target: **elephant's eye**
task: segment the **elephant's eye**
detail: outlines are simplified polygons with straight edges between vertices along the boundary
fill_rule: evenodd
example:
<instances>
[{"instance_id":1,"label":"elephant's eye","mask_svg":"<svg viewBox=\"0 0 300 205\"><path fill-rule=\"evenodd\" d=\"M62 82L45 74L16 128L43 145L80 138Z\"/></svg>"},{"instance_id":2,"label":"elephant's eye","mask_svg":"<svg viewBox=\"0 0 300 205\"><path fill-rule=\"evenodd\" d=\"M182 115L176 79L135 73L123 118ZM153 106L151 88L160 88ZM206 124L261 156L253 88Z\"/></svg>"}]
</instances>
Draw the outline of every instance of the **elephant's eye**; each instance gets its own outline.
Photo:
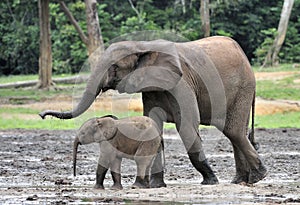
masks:
<instances>
[{"instance_id":1,"label":"elephant's eye","mask_svg":"<svg viewBox=\"0 0 300 205\"><path fill-rule=\"evenodd\" d=\"M114 71L118 69L120 67L116 64L114 64L113 63L112 68Z\"/></svg>"},{"instance_id":2,"label":"elephant's eye","mask_svg":"<svg viewBox=\"0 0 300 205\"><path fill-rule=\"evenodd\" d=\"M109 70L109 75L113 77L115 77L117 73L117 71L119 67L118 65L114 64L113 64Z\"/></svg>"}]
</instances>

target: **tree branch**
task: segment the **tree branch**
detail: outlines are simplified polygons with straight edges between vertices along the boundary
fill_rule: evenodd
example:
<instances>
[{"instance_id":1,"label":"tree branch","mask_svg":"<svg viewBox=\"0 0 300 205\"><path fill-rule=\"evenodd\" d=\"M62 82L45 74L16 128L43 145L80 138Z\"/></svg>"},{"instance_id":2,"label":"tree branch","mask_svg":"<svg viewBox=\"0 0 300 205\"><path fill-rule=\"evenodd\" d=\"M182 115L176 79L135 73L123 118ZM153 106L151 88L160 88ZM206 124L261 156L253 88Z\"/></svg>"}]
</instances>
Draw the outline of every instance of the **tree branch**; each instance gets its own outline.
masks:
<instances>
[{"instance_id":1,"label":"tree branch","mask_svg":"<svg viewBox=\"0 0 300 205\"><path fill-rule=\"evenodd\" d=\"M16 21L17 23L17 21L14 14L13 14L12 10L10 6L11 3L7 0L6 2L9 10L9 12L15 23Z\"/></svg>"},{"instance_id":2,"label":"tree branch","mask_svg":"<svg viewBox=\"0 0 300 205\"><path fill-rule=\"evenodd\" d=\"M62 9L66 15L69 19L72 24L75 28L77 32L78 32L81 39L87 47L89 43L88 37L86 36L76 20L65 4L63 1L60 1L60 5Z\"/></svg>"},{"instance_id":3,"label":"tree branch","mask_svg":"<svg viewBox=\"0 0 300 205\"><path fill-rule=\"evenodd\" d=\"M139 22L141 20L141 16L138 10L136 9L131 0L128 0L133 10L134 10L137 15L139 19Z\"/></svg>"}]
</instances>

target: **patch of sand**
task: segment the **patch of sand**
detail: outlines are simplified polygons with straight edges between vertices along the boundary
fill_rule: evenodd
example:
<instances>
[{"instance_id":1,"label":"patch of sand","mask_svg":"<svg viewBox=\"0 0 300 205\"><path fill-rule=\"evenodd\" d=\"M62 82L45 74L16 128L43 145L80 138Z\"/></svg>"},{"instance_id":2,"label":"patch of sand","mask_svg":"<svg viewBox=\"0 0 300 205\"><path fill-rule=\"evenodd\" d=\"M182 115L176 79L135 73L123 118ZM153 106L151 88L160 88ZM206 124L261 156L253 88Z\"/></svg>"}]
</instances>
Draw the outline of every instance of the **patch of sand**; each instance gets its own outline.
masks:
<instances>
[{"instance_id":1,"label":"patch of sand","mask_svg":"<svg viewBox=\"0 0 300 205\"><path fill-rule=\"evenodd\" d=\"M256 101L255 111L256 115L267 115L279 113L293 112L300 111L300 101L296 101L280 100L266 100L259 98L257 98Z\"/></svg>"},{"instance_id":2,"label":"patch of sand","mask_svg":"<svg viewBox=\"0 0 300 205\"><path fill-rule=\"evenodd\" d=\"M123 94L121 95L113 91L108 91L101 96L97 98L89 110L92 111L97 110L101 110L109 112L123 112L130 111L143 112L143 107L142 100L140 96L135 96ZM80 99L63 96L57 96L55 99L47 100L46 101L20 105L10 104L1 104L2 107L14 108L19 107L24 108L28 108L36 110L39 112L45 110L57 110L64 111L71 110L77 103ZM300 101L274 100L267 100L260 98L256 98L256 104L255 111L256 115L268 115L278 113L291 112L300 111ZM296 71L290 72L259 72L255 73L256 80L279 80L296 74L300 74L300 71ZM29 114L1 114L1 117L8 119L9 118L13 118L17 116L21 116L27 119L35 119L39 115ZM295 86L299 86L300 82L300 79L295 79L294 82Z\"/></svg>"},{"instance_id":3,"label":"patch of sand","mask_svg":"<svg viewBox=\"0 0 300 205\"><path fill-rule=\"evenodd\" d=\"M115 113L120 112L134 111L139 112L143 112L143 106L141 98L114 98L108 97L102 98L102 97L97 99L89 109L90 112L103 110L104 111ZM0 115L1 118L8 119L20 118L25 119L39 119L38 112L45 110L58 110L65 111L73 109L73 105L72 99L65 100L63 101L50 101L31 103L33 104L14 105L10 104L2 105L2 107L13 108L21 107L22 108L28 108L37 110L37 114L10 114L4 113ZM266 100L261 98L257 98L255 108L255 115L268 115L278 113L293 112L300 111L300 101L276 100ZM75 101L74 105L76 105Z\"/></svg>"},{"instance_id":4,"label":"patch of sand","mask_svg":"<svg viewBox=\"0 0 300 205\"><path fill-rule=\"evenodd\" d=\"M281 72L256 72L255 75L256 80L278 80L295 75L296 74L300 74L300 71L283 71Z\"/></svg>"}]
</instances>

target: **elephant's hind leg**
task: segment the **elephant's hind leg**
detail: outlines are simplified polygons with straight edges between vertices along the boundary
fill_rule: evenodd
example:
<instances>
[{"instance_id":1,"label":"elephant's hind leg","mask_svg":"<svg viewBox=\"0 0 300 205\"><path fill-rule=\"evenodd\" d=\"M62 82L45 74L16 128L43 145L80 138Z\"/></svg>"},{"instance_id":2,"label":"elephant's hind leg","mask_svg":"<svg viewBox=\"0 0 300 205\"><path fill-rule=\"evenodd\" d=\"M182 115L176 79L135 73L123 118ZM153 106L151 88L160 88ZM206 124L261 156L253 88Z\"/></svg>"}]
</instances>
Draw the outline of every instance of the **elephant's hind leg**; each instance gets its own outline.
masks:
<instances>
[{"instance_id":1,"label":"elephant's hind leg","mask_svg":"<svg viewBox=\"0 0 300 205\"><path fill-rule=\"evenodd\" d=\"M236 176L232 182L234 183L238 183L245 182L251 184L255 183L259 181L265 177L267 173L267 171L262 162L256 151L249 141L246 137L234 137L230 136L230 140L231 140L234 146L234 152L236 164Z\"/></svg>"},{"instance_id":2,"label":"elephant's hind leg","mask_svg":"<svg viewBox=\"0 0 300 205\"><path fill-rule=\"evenodd\" d=\"M236 100L236 102L230 110L232 111L227 114L226 124L223 132L230 140L233 145L234 149L234 154L236 165L236 175L232 182L235 183L239 183L243 182L250 183L255 183L263 179L266 175L267 171L262 162L257 152L247 137L247 133L248 121L250 111L250 107L245 107L245 103L251 105L252 100L247 98L244 94L249 94L250 92L243 91L244 95L240 95Z\"/></svg>"},{"instance_id":3,"label":"elephant's hind leg","mask_svg":"<svg viewBox=\"0 0 300 205\"><path fill-rule=\"evenodd\" d=\"M233 144L234 154L235 161L236 167L236 174L234 178L231 183L235 184L239 184L245 182L247 183L248 181L249 171L250 169L246 159L245 159L244 155L240 150L240 149Z\"/></svg>"},{"instance_id":4,"label":"elephant's hind leg","mask_svg":"<svg viewBox=\"0 0 300 205\"><path fill-rule=\"evenodd\" d=\"M156 188L165 187L167 186L165 182L164 181L164 173L163 168L162 157L159 153L155 158L151 170L150 184L151 188Z\"/></svg>"},{"instance_id":5,"label":"elephant's hind leg","mask_svg":"<svg viewBox=\"0 0 300 205\"><path fill-rule=\"evenodd\" d=\"M154 158L153 156L136 156L135 159L137 166L137 174L136 179L133 185L132 184L132 188L150 188L149 179L149 168L151 165Z\"/></svg>"}]
</instances>

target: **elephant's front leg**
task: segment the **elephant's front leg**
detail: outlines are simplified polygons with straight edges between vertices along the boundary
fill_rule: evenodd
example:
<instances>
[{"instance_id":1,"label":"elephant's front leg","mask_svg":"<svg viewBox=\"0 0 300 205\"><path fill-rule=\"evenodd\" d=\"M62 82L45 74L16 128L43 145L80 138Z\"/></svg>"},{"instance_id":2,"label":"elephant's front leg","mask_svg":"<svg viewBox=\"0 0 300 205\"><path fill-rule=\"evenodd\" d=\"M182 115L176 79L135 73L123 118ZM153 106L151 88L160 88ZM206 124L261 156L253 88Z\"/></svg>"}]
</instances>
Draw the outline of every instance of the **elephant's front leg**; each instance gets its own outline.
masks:
<instances>
[{"instance_id":1,"label":"elephant's front leg","mask_svg":"<svg viewBox=\"0 0 300 205\"><path fill-rule=\"evenodd\" d=\"M100 164L99 162L98 164L96 174L96 183L94 187L94 188L99 189L104 189L104 185L103 184L105 177L106 174L108 169Z\"/></svg>"},{"instance_id":2,"label":"elephant's front leg","mask_svg":"<svg viewBox=\"0 0 300 205\"><path fill-rule=\"evenodd\" d=\"M94 188L99 189L104 189L104 185L103 184L105 177L106 174L110 165L109 157L103 152L100 152L100 156L98 162L98 164L96 174L96 183L94 187Z\"/></svg>"},{"instance_id":3,"label":"elephant's front leg","mask_svg":"<svg viewBox=\"0 0 300 205\"><path fill-rule=\"evenodd\" d=\"M156 104L152 101L155 100L157 99L155 98L162 99L166 96L148 93L147 95L143 93L144 113L144 115L149 117L153 119L156 123L161 131L162 133L163 127L163 122L166 121L167 117L165 111L161 108L155 105ZM159 153L155 158L153 162L153 164L151 168L150 185L151 188L155 188L166 187L166 183L164 181L164 170L162 161L162 157Z\"/></svg>"},{"instance_id":4,"label":"elephant's front leg","mask_svg":"<svg viewBox=\"0 0 300 205\"><path fill-rule=\"evenodd\" d=\"M185 132L181 130L179 132L181 137L189 156L191 162L196 169L200 172L203 177L203 181L200 183L204 185L209 185L218 184L218 180L216 176L209 165L204 153L200 136L198 134L196 131L188 130L187 128L186 132Z\"/></svg>"},{"instance_id":5,"label":"elephant's front leg","mask_svg":"<svg viewBox=\"0 0 300 205\"><path fill-rule=\"evenodd\" d=\"M112 161L111 168L111 173L114 184L112 184L114 185L110 188L118 190L123 189L121 182L121 166L122 158L117 157L116 159Z\"/></svg>"}]
</instances>

